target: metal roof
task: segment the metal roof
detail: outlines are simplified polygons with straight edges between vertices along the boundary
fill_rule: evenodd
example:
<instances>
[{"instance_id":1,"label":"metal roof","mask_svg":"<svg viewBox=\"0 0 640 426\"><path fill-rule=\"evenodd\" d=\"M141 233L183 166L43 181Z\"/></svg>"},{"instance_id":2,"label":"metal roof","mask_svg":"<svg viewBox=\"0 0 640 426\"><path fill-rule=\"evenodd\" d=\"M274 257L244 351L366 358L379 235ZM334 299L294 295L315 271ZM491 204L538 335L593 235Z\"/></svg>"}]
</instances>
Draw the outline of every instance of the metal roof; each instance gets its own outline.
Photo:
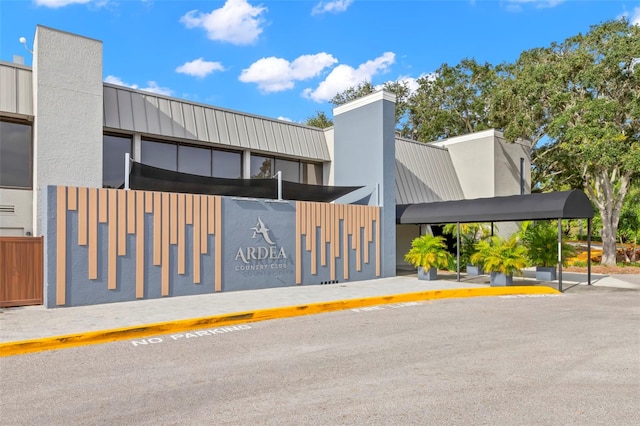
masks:
<instances>
[{"instance_id":1,"label":"metal roof","mask_svg":"<svg viewBox=\"0 0 640 426\"><path fill-rule=\"evenodd\" d=\"M32 72L30 68L23 65L5 62L0 62L0 102L0 112L18 116L23 116L27 118L33 117L33 99Z\"/></svg>"},{"instance_id":2,"label":"metal roof","mask_svg":"<svg viewBox=\"0 0 640 426\"><path fill-rule=\"evenodd\" d=\"M242 113L167 97L110 84L104 84L104 126L110 129L182 139L186 139L253 151L278 154L319 161L329 161L330 157L323 130L297 124Z\"/></svg>"},{"instance_id":3,"label":"metal roof","mask_svg":"<svg viewBox=\"0 0 640 426\"><path fill-rule=\"evenodd\" d=\"M430 203L440 201L463 199L464 195L449 153L447 149L402 138L396 138L395 142L396 154L396 204Z\"/></svg>"},{"instance_id":4,"label":"metal roof","mask_svg":"<svg viewBox=\"0 0 640 426\"><path fill-rule=\"evenodd\" d=\"M540 193L500 197L450 201L396 206L396 222L400 224L432 224L511 221L528 220L589 218L594 216L593 206L584 192L580 190L572 190L562 192Z\"/></svg>"}]
</instances>

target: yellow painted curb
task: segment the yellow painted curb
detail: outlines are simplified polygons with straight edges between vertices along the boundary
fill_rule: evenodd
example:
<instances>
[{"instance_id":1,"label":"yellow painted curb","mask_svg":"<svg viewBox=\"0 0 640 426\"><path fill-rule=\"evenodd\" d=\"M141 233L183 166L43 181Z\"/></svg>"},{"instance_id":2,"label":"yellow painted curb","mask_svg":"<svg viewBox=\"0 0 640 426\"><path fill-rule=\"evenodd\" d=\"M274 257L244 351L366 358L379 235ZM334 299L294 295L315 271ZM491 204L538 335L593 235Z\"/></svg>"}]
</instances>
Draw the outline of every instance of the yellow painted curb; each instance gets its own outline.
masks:
<instances>
[{"instance_id":1,"label":"yellow painted curb","mask_svg":"<svg viewBox=\"0 0 640 426\"><path fill-rule=\"evenodd\" d=\"M52 350L160 335L230 325L329 312L371 306L422 300L509 295L554 294L562 294L553 288L542 286L511 286L503 287L469 288L434 290L420 292L335 301L266 309L198 318L165 322L136 326L50 337L21 341L0 343L0 357Z\"/></svg>"}]
</instances>

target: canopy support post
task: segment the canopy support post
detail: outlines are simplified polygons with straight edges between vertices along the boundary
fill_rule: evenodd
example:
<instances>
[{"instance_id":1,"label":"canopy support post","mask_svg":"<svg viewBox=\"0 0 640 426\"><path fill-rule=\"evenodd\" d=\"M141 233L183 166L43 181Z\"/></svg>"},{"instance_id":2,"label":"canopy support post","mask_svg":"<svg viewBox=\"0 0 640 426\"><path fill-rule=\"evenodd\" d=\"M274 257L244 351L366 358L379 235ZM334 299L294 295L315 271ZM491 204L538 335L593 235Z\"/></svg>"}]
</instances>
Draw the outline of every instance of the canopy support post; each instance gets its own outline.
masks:
<instances>
[{"instance_id":1,"label":"canopy support post","mask_svg":"<svg viewBox=\"0 0 640 426\"><path fill-rule=\"evenodd\" d=\"M457 222L457 230L456 234L457 240L456 248L457 262L456 261L457 267L457 282L460 282L460 222Z\"/></svg>"},{"instance_id":2,"label":"canopy support post","mask_svg":"<svg viewBox=\"0 0 640 426\"><path fill-rule=\"evenodd\" d=\"M278 201L282 201L282 176L281 171L279 171L273 176L276 177L277 177L277 199Z\"/></svg>"},{"instance_id":3,"label":"canopy support post","mask_svg":"<svg viewBox=\"0 0 640 426\"><path fill-rule=\"evenodd\" d=\"M129 191L130 187L130 172L131 166L130 162L131 160L130 153L128 152L126 153L125 154L125 160L124 158L125 164L124 189Z\"/></svg>"},{"instance_id":4,"label":"canopy support post","mask_svg":"<svg viewBox=\"0 0 640 426\"><path fill-rule=\"evenodd\" d=\"M587 273L588 285L591 285L591 229L592 219L588 217L587 222L587 246L588 244L587 251L588 255L587 262Z\"/></svg>"},{"instance_id":5,"label":"canopy support post","mask_svg":"<svg viewBox=\"0 0 640 426\"><path fill-rule=\"evenodd\" d=\"M561 293L563 292L562 271L562 219L558 217L558 273L559 271L558 278L558 289Z\"/></svg>"}]
</instances>

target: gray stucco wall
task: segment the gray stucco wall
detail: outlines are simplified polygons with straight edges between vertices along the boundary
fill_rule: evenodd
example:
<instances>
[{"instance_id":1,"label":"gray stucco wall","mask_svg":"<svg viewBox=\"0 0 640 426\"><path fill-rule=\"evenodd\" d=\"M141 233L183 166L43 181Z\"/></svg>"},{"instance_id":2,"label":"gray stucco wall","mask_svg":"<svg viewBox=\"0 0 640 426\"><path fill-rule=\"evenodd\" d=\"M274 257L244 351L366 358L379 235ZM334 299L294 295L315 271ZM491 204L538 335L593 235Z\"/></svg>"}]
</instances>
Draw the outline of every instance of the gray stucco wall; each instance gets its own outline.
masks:
<instances>
[{"instance_id":1,"label":"gray stucco wall","mask_svg":"<svg viewBox=\"0 0 640 426\"><path fill-rule=\"evenodd\" d=\"M396 239L395 212L396 189L395 184L395 98L389 93L383 91L375 93L334 109L333 179L335 185L359 185L377 188L369 199L370 204L378 203L382 207L381 218L381 233L383 250L382 265L382 277L395 276L396 262L395 243Z\"/></svg>"},{"instance_id":2,"label":"gray stucco wall","mask_svg":"<svg viewBox=\"0 0 640 426\"><path fill-rule=\"evenodd\" d=\"M103 87L102 78L102 42L45 27L38 26L34 41L33 72L34 114L36 118L34 124L34 195L34 235L41 235L41 220L46 213L43 198L47 185L70 185L90 187L100 187L102 183Z\"/></svg>"},{"instance_id":3,"label":"gray stucco wall","mask_svg":"<svg viewBox=\"0 0 640 426\"><path fill-rule=\"evenodd\" d=\"M207 241L208 251L200 257L201 284L194 284L193 251L194 225L185 225L185 274L178 274L178 246L169 245L169 297L210 293L215 291L216 260L215 239L221 238L221 255L222 291L246 290L296 285L296 262L300 257L303 285L326 284L376 278L375 243L377 237L374 226L372 241L368 243L369 263L362 261L361 270L357 270L356 250L340 248L340 254L335 260L336 279L331 279L329 245L321 246L320 229L316 234L316 245L313 251L306 251L306 236L301 236L300 253L296 253L296 203L223 197L221 201L221 235L209 235ZM65 307L136 300L136 241L138 234L126 234L126 255L116 257L117 287L112 290L108 290L108 241L109 223L97 223L97 279L89 279L89 247L78 245L78 210L66 211L66 266ZM47 206L47 219L44 224L45 236L45 307L56 307L57 262L59 254L57 250L58 233L57 224L57 187L49 186L46 194ZM154 235L159 235L154 227L154 215L144 213L144 299L162 298L162 266L153 265ZM344 278L344 255L349 258L348 279ZM317 265L316 274L310 272L313 254ZM325 249L327 264L322 266L320 252ZM343 242L344 227L340 225L338 242ZM266 237L255 230L262 226L267 229ZM361 234L361 245L365 237Z\"/></svg>"}]
</instances>

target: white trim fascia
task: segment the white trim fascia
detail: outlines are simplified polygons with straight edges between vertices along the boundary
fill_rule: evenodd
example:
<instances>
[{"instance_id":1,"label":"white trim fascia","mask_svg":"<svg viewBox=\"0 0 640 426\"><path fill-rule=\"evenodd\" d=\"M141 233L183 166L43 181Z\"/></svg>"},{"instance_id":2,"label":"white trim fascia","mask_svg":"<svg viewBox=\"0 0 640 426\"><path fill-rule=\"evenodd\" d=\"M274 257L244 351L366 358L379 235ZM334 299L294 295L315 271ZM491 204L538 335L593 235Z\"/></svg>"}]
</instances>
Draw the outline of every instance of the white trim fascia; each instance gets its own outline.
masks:
<instances>
[{"instance_id":1,"label":"white trim fascia","mask_svg":"<svg viewBox=\"0 0 640 426\"><path fill-rule=\"evenodd\" d=\"M431 144L441 147L445 147L454 144L482 138L490 136L499 137L503 137L502 133L495 129L490 129L481 131L459 136L458 136L435 142L431 142Z\"/></svg>"},{"instance_id":2,"label":"white trim fascia","mask_svg":"<svg viewBox=\"0 0 640 426\"><path fill-rule=\"evenodd\" d=\"M396 96L392 92L381 90L339 106L333 109L334 117L338 115L361 107L380 100L385 100L396 103Z\"/></svg>"}]
</instances>

